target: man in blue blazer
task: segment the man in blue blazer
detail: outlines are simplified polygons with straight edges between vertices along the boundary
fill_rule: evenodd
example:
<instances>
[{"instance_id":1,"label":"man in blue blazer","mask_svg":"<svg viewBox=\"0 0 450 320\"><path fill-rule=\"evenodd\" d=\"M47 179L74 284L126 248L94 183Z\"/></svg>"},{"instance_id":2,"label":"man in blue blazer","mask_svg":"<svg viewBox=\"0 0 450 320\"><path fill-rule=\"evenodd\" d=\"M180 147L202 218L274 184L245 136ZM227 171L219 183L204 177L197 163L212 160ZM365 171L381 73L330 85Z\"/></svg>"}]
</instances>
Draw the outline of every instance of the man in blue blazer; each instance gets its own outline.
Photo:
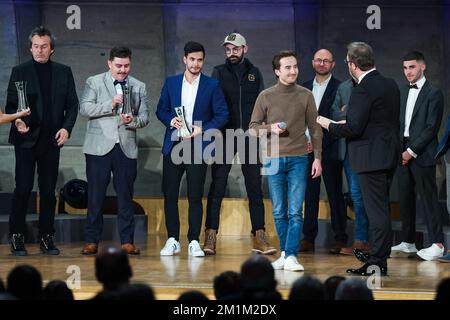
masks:
<instances>
[{"instance_id":1,"label":"man in blue blazer","mask_svg":"<svg viewBox=\"0 0 450 320\"><path fill-rule=\"evenodd\" d=\"M164 195L164 205L166 225L168 233L168 239L160 254L164 256L170 256L180 252L179 233L180 228L178 204L179 190L182 175L186 172L189 207L189 226L188 235L190 256L201 257L205 254L198 243L201 229L203 211L202 199L207 167L203 153L210 143L210 139L202 139L207 130L221 129L228 121L228 108L218 81L201 73L204 61L205 53L204 47L200 44L195 42L187 42L184 48L184 56L183 61L186 66L184 73L167 78L162 90L156 113L159 120L166 126L166 130L162 149L163 157L163 180L162 187ZM184 124L190 129L191 133L188 137L178 138ZM175 108L183 106L185 119L181 119L177 114ZM221 134L217 130L213 135Z\"/></svg>"}]
</instances>

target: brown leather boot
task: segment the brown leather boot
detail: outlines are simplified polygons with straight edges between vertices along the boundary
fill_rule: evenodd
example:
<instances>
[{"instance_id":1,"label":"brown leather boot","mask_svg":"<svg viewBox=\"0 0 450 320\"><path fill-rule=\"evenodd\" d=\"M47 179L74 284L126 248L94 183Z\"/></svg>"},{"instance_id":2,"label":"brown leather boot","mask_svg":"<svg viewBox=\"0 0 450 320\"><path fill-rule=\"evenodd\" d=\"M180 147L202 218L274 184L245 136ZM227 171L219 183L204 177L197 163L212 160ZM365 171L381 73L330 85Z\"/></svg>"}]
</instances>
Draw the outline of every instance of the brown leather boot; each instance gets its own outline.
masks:
<instances>
[{"instance_id":1,"label":"brown leather boot","mask_svg":"<svg viewBox=\"0 0 450 320\"><path fill-rule=\"evenodd\" d=\"M252 251L255 252L267 255L269 255L273 254L277 252L276 248L270 245L267 240L265 232L263 229L258 229L260 230L257 230L253 239L253 247Z\"/></svg>"},{"instance_id":2,"label":"brown leather boot","mask_svg":"<svg viewBox=\"0 0 450 320\"><path fill-rule=\"evenodd\" d=\"M340 253L342 249L343 248L347 246L347 244L339 241L334 244L334 246L328 251L332 254L340 254Z\"/></svg>"},{"instance_id":3,"label":"brown leather boot","mask_svg":"<svg viewBox=\"0 0 450 320\"><path fill-rule=\"evenodd\" d=\"M92 255L97 254L98 250L98 245L95 243L85 243L83 246L81 253L84 255Z\"/></svg>"},{"instance_id":4,"label":"brown leather boot","mask_svg":"<svg viewBox=\"0 0 450 320\"><path fill-rule=\"evenodd\" d=\"M130 243L126 243L121 245L122 250L126 252L127 254L132 255L139 255L140 253L140 249L135 246L134 244Z\"/></svg>"},{"instance_id":5,"label":"brown leather boot","mask_svg":"<svg viewBox=\"0 0 450 320\"><path fill-rule=\"evenodd\" d=\"M300 252L314 252L315 248L315 247L314 243L307 240L301 240L299 251Z\"/></svg>"},{"instance_id":6,"label":"brown leather boot","mask_svg":"<svg viewBox=\"0 0 450 320\"><path fill-rule=\"evenodd\" d=\"M368 243L359 241L355 241L351 247L342 248L340 254L347 255L354 255L353 250L355 248L363 251L367 253L370 251L370 248Z\"/></svg>"},{"instance_id":7,"label":"brown leather boot","mask_svg":"<svg viewBox=\"0 0 450 320\"><path fill-rule=\"evenodd\" d=\"M213 229L206 229L205 234L205 240L203 250L206 256L207 255L215 255L216 253L216 236L217 230Z\"/></svg>"}]
</instances>

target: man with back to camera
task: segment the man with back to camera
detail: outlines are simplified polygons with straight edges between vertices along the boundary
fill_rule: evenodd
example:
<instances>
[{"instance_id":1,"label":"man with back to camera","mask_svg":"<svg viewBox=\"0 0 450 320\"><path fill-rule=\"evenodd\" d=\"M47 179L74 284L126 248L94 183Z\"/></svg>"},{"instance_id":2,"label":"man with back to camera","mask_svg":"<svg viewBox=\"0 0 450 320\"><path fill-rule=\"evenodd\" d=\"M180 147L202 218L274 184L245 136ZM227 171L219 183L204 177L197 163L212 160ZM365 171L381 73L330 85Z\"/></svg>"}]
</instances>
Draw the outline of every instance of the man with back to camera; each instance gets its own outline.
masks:
<instances>
[{"instance_id":1,"label":"man with back to camera","mask_svg":"<svg viewBox=\"0 0 450 320\"><path fill-rule=\"evenodd\" d=\"M383 77L376 69L372 47L363 42L353 42L348 45L347 56L345 60L350 74L358 83L352 92L347 109L346 120L333 124L329 118L318 116L317 122L324 128L329 130L331 134L349 139L349 155L352 167L358 174L364 203L369 221L370 255L363 257L364 265L356 269L348 269L347 272L353 274L367 276L375 272L374 268L378 268L380 275L387 276L387 260L391 252L392 234L390 212L389 192L394 172L399 160L399 152L400 146L398 137L399 123L400 97L398 87L394 80Z\"/></svg>"}]
</instances>

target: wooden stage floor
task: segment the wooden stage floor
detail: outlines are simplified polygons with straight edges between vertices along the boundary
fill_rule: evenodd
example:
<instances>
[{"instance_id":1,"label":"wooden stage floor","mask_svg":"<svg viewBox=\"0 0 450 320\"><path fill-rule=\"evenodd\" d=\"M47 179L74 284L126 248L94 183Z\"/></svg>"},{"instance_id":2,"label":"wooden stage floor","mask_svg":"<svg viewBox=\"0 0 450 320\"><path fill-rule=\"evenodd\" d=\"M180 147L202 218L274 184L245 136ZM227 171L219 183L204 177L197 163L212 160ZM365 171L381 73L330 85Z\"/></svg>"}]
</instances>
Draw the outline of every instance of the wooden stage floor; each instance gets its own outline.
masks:
<instances>
[{"instance_id":1,"label":"wooden stage floor","mask_svg":"<svg viewBox=\"0 0 450 320\"><path fill-rule=\"evenodd\" d=\"M202 291L213 299L212 281L214 276L224 271L230 270L239 271L241 265L251 254L252 243L250 236L225 236L219 237L216 256L207 256L203 258L190 258L187 254L187 239L181 238L182 249L181 254L171 257L160 257L159 252L166 240L164 235L150 235L147 240L137 244L142 251L140 256L129 256L134 275L131 282L139 282L151 285L154 289L158 299L176 299L181 292L194 288ZM41 271L45 283L54 279L66 280L71 276L67 269L80 267L81 288L73 290L77 299L87 299L93 296L101 287L95 278L94 263L94 257L80 255L82 243L58 244L62 251L60 256L44 256L39 253L38 245L27 243L28 257L14 257L10 254L8 245L0 245L0 277L6 282L7 273L15 266L21 264L31 264ZM393 258L388 261L389 277L383 277L380 288L374 290L375 299L433 299L436 286L442 278L450 275L450 264L403 258ZM346 268L361 266L353 256L335 255L329 254L326 249L319 249L314 253L299 254L299 259L305 268L305 272L295 272L275 271L279 290L286 299L293 281L304 275L314 275L323 281L333 275L348 276L345 272ZM109 241L100 243L100 249L108 245L119 245L117 243ZM277 256L269 256L273 261ZM277 239L270 239L274 244Z\"/></svg>"}]
</instances>

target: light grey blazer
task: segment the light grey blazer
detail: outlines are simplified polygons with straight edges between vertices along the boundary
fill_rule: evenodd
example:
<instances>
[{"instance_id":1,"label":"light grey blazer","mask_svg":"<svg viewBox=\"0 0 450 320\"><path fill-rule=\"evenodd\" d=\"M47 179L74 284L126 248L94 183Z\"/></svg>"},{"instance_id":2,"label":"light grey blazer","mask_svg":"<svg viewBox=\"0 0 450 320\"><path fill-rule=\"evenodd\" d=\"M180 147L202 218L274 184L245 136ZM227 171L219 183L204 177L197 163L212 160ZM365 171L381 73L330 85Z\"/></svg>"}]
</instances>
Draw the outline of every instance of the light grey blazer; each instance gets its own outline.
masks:
<instances>
[{"instance_id":1,"label":"light grey blazer","mask_svg":"<svg viewBox=\"0 0 450 320\"><path fill-rule=\"evenodd\" d=\"M103 156L112 150L118 139L122 150L127 157L131 159L137 159L138 152L136 132L137 128L145 127L149 121L149 111L146 87L144 83L130 76L127 77L127 85L132 87L131 99L132 111L134 119L131 123L124 125L121 120L120 116L113 113L112 104L113 97L117 94L113 82L110 71L87 78L84 90L80 103L80 115L88 118L87 127L83 148L84 154Z\"/></svg>"}]
</instances>

